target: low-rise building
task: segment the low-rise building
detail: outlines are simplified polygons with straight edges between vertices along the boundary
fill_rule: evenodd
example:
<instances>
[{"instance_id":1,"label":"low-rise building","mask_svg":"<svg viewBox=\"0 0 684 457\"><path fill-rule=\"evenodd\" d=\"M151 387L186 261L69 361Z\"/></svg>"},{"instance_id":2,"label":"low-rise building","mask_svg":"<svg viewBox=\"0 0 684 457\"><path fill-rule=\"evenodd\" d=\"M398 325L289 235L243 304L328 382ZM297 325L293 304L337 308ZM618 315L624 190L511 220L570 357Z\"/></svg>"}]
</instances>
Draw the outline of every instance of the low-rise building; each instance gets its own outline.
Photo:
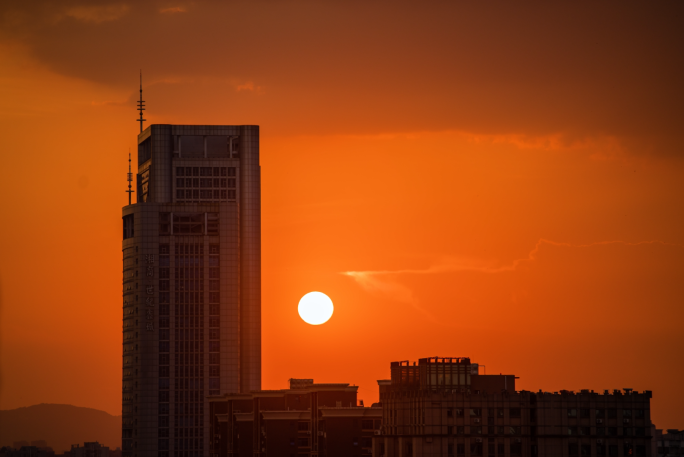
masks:
<instances>
[{"instance_id":1,"label":"low-rise building","mask_svg":"<svg viewBox=\"0 0 684 457\"><path fill-rule=\"evenodd\" d=\"M83 446L77 444L71 446L70 457L110 457L110 452L109 447L101 445L98 441L94 442L85 442Z\"/></svg>"},{"instance_id":2,"label":"low-rise building","mask_svg":"<svg viewBox=\"0 0 684 457\"><path fill-rule=\"evenodd\" d=\"M382 409L378 406L365 407L357 405L357 387L346 383L324 384L315 384L312 379L290 379L290 389L254 391L248 394L228 394L209 398L210 415L212 419L210 448L212 457L245 456L273 456L294 457L305 456L334 457L371 456L373 435L380 429Z\"/></svg>"},{"instance_id":3,"label":"low-rise building","mask_svg":"<svg viewBox=\"0 0 684 457\"><path fill-rule=\"evenodd\" d=\"M452 456L466 457L579 456L625 456L652 457L651 445L650 390L641 393L628 389L599 393L590 390L550 392L515 391L515 375L480 375L468 358L449 358L433 357L419 360L418 364L406 362L392 362L391 379L379 381L383 420L381 432L373 438L373 457Z\"/></svg>"},{"instance_id":4,"label":"low-rise building","mask_svg":"<svg viewBox=\"0 0 684 457\"><path fill-rule=\"evenodd\" d=\"M667 429L665 432L658 428L655 433L654 441L657 453L657 457L675 457L684 456L684 430L672 429Z\"/></svg>"}]
</instances>

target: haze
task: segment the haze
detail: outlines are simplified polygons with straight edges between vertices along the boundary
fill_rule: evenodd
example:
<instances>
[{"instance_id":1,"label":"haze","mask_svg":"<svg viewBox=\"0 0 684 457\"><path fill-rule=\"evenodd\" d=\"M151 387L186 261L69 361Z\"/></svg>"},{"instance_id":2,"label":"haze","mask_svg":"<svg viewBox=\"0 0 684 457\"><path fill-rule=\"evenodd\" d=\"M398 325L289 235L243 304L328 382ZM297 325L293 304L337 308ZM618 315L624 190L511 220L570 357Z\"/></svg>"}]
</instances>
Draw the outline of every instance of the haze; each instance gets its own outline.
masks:
<instances>
[{"instance_id":1,"label":"haze","mask_svg":"<svg viewBox=\"0 0 684 457\"><path fill-rule=\"evenodd\" d=\"M283 388L289 377L356 383L366 404L377 401L377 380L389 377L389 361L435 356L470 356L490 373L516 374L519 389L536 390L632 388L653 390L653 420L658 428L681 428L684 277L684 114L682 2L524 3L280 1L228 2L4 2L0 8L0 143L3 166L0 244L2 410L40 403L69 403L121 414L121 208L126 202L127 153L136 150L138 70L142 68L148 123L260 124L262 137L263 227L263 388ZM311 290L323 291L335 302L335 315L326 325L309 326L298 317L297 300Z\"/></svg>"}]
</instances>

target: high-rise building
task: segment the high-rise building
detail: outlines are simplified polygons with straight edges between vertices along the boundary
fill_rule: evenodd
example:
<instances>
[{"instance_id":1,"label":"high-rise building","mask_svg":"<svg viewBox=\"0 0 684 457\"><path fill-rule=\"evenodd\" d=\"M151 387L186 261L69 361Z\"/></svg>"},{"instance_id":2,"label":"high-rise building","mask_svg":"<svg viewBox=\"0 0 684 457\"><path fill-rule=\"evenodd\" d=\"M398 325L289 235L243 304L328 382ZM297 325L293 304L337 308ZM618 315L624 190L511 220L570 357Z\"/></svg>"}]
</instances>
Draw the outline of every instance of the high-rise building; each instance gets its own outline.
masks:
<instances>
[{"instance_id":1,"label":"high-rise building","mask_svg":"<svg viewBox=\"0 0 684 457\"><path fill-rule=\"evenodd\" d=\"M209 417L208 396L259 390L261 386L260 245L260 178L258 126L151 125L138 135L137 201L123 208L123 361L122 444L124 457L196 457L209 455Z\"/></svg>"}]
</instances>

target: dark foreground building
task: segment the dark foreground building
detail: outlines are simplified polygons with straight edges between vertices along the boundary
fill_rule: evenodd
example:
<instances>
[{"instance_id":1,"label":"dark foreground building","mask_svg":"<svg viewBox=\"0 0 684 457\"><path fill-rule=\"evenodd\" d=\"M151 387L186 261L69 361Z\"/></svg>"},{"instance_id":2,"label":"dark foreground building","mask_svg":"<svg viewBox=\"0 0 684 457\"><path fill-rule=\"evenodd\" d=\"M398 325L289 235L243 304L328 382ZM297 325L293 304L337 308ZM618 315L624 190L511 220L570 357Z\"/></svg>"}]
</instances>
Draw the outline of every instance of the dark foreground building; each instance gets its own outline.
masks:
<instances>
[{"instance_id":1,"label":"dark foreground building","mask_svg":"<svg viewBox=\"0 0 684 457\"><path fill-rule=\"evenodd\" d=\"M421 358L418 363L391 362L391 379L379 381L383 418L381 433L373 439L373 457L451 456L468 457L529 457L621 456L653 457L651 449L650 390L640 393L627 389L600 394L592 391L529 392L515 390L515 377L510 375L479 375L468 358Z\"/></svg>"},{"instance_id":2,"label":"dark foreground building","mask_svg":"<svg viewBox=\"0 0 684 457\"><path fill-rule=\"evenodd\" d=\"M210 420L207 396L261 389L260 254L260 180L259 126L152 125L138 135L137 201L123 208L123 356L122 449L124 457L200 457L209 455L209 432Z\"/></svg>"},{"instance_id":3,"label":"dark foreground building","mask_svg":"<svg viewBox=\"0 0 684 457\"><path fill-rule=\"evenodd\" d=\"M267 457L300 457L304 456L335 457L372 456L372 437L379 432L382 410L379 406L365 407L357 405L357 387L346 384L314 384L312 379L290 379L290 389L254 391L249 394L229 394L210 398L212 457Z\"/></svg>"}]
</instances>

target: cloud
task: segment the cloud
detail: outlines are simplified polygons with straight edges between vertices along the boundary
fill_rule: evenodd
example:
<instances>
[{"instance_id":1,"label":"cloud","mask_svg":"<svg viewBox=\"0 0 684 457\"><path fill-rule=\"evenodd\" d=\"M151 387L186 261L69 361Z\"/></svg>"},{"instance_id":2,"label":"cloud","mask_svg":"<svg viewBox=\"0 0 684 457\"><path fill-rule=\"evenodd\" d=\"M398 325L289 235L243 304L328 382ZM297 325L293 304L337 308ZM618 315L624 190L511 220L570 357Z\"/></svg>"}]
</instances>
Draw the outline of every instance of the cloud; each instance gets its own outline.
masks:
<instances>
[{"instance_id":1,"label":"cloud","mask_svg":"<svg viewBox=\"0 0 684 457\"><path fill-rule=\"evenodd\" d=\"M129 10L129 6L124 4L117 5L95 6L78 6L69 8L64 12L64 16L69 17L88 23L99 23L117 20L124 16Z\"/></svg>"},{"instance_id":2,"label":"cloud","mask_svg":"<svg viewBox=\"0 0 684 457\"><path fill-rule=\"evenodd\" d=\"M184 13L188 11L183 7L177 6L175 7L169 7L160 9L159 12L163 14L167 14Z\"/></svg>"},{"instance_id":3,"label":"cloud","mask_svg":"<svg viewBox=\"0 0 684 457\"><path fill-rule=\"evenodd\" d=\"M247 82L240 84L239 83L236 87L237 92L246 91L255 92L259 94L263 93L262 87L255 85L255 83L251 81L247 81Z\"/></svg>"},{"instance_id":4,"label":"cloud","mask_svg":"<svg viewBox=\"0 0 684 457\"><path fill-rule=\"evenodd\" d=\"M500 265L493 261L466 259L449 259L424 269L383 270L365 271L348 271L340 273L352 278L360 287L369 293L385 297L395 301L412 305L422 310L412 290L400 281L401 276L423 276L447 273L472 272L489 275L521 271L529 267L535 262L539 261L544 246L550 246L563 248L582 249L604 246L621 246L632 247L653 245L682 248L684 246L658 241L646 241L633 243L621 241L604 241L587 244L571 244L544 239L540 239L526 257L515 260L508 264ZM511 301L517 302L524 291L511 292Z\"/></svg>"}]
</instances>

